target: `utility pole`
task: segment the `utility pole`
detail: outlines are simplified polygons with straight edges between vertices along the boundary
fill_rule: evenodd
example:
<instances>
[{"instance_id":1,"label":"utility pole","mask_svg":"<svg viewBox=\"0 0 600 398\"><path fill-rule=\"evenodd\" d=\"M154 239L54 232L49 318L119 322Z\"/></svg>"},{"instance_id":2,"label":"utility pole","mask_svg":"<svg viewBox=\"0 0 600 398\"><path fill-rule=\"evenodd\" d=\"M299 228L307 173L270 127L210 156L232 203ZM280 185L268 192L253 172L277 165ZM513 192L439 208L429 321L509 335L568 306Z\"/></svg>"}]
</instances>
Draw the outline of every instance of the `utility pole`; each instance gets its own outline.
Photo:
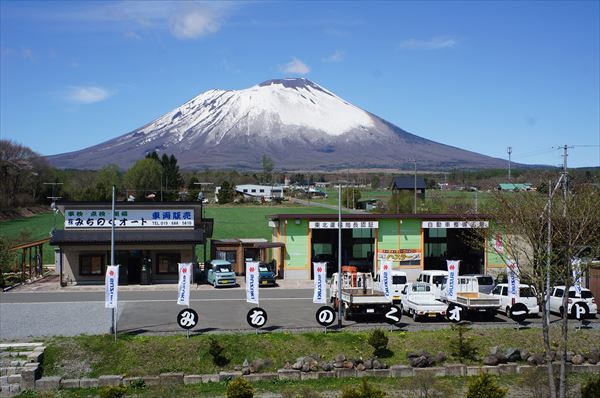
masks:
<instances>
[{"instance_id":1,"label":"utility pole","mask_svg":"<svg viewBox=\"0 0 600 398\"><path fill-rule=\"evenodd\" d=\"M338 328L342 328L342 307L343 303L341 298L342 294L342 272L341 274L342 266L342 233L341 200L341 180L338 184L338 273L337 278L338 289L337 293L338 315Z\"/></svg>"},{"instance_id":2,"label":"utility pole","mask_svg":"<svg viewBox=\"0 0 600 398\"><path fill-rule=\"evenodd\" d=\"M511 182L511 161L512 147L509 146L507 149L508 157L509 155L508 168L508 181Z\"/></svg>"},{"instance_id":3,"label":"utility pole","mask_svg":"<svg viewBox=\"0 0 600 398\"><path fill-rule=\"evenodd\" d=\"M49 183L42 183L45 185L51 185L52 187L52 192L51 196L46 198L53 200L52 201L51 206L54 214L53 219L53 232L56 228L56 201L62 197L58 196L55 196L55 186L58 185L63 185L63 183L60 183L53 182Z\"/></svg>"},{"instance_id":4,"label":"utility pole","mask_svg":"<svg viewBox=\"0 0 600 398\"><path fill-rule=\"evenodd\" d=\"M563 152L564 150L563 157L563 178L562 182L563 186L563 201L564 199L563 205L564 203L563 210L563 217L566 217L567 205L568 181L567 159L568 157L568 149L569 147L565 144L563 147Z\"/></svg>"},{"instance_id":5,"label":"utility pole","mask_svg":"<svg viewBox=\"0 0 600 398\"><path fill-rule=\"evenodd\" d=\"M414 166L414 200L413 213L416 214L417 212L417 169L416 160L413 160Z\"/></svg>"}]
</instances>

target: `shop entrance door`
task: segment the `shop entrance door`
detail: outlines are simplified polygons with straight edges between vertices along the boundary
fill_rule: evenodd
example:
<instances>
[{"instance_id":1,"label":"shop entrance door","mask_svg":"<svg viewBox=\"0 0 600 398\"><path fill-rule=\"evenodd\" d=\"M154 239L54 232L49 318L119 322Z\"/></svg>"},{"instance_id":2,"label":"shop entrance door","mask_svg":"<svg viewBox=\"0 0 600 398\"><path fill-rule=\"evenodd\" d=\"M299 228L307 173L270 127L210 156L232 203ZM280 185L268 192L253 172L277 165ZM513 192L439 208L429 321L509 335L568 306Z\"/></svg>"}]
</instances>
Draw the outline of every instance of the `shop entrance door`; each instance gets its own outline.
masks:
<instances>
[{"instance_id":1,"label":"shop entrance door","mask_svg":"<svg viewBox=\"0 0 600 398\"><path fill-rule=\"evenodd\" d=\"M130 251L127 260L128 282L130 284L140 284L141 280L141 270L143 261L143 257L141 252L134 251Z\"/></svg>"}]
</instances>

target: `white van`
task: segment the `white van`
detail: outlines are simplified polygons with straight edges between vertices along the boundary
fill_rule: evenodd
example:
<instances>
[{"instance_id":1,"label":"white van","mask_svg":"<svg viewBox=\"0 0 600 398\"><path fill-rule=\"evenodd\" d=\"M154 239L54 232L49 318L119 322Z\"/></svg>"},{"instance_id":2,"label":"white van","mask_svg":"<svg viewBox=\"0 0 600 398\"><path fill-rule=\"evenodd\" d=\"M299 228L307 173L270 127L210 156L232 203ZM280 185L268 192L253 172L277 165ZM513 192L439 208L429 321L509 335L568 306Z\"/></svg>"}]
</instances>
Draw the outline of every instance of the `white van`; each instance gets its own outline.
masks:
<instances>
[{"instance_id":1,"label":"white van","mask_svg":"<svg viewBox=\"0 0 600 398\"><path fill-rule=\"evenodd\" d=\"M438 270L428 270L426 271L422 271L417 278L417 282L423 282L429 284L437 300L441 299L441 292L442 288L446 281L448 276L448 271Z\"/></svg>"},{"instance_id":2,"label":"white van","mask_svg":"<svg viewBox=\"0 0 600 398\"><path fill-rule=\"evenodd\" d=\"M401 299L400 298L400 294L402 290L407 283L407 276L406 272L400 271L391 271L392 278L392 282L391 291L394 304L395 303L399 303Z\"/></svg>"}]
</instances>

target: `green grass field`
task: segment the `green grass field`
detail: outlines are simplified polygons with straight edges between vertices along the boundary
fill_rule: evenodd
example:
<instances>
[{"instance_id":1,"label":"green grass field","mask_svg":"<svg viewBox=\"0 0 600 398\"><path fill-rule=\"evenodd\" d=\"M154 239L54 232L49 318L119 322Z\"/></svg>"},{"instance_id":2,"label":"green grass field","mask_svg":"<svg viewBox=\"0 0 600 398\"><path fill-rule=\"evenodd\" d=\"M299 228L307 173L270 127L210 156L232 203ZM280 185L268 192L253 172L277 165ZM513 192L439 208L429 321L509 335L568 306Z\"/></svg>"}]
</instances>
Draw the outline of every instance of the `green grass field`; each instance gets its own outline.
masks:
<instances>
[{"instance_id":1,"label":"green grass field","mask_svg":"<svg viewBox=\"0 0 600 398\"><path fill-rule=\"evenodd\" d=\"M373 358L373 347L367 342L371 332L344 332L324 332L303 333L223 334L216 335L204 334L194 335L188 339L185 334L165 336L120 335L115 343L112 335L67 337L55 337L47 340L43 363L44 375L60 375L64 377L95 377L105 374L125 374L131 376L154 375L165 372L182 372L188 374L202 374L217 373L222 370L230 370L248 360L269 358L272 362L262 371L274 371L283 367L286 362L293 363L299 357L310 355L319 357L326 361L332 361L338 353L350 358ZM388 349L382 359L388 365L407 364L407 353L422 350L435 354L440 351L446 354L448 363L459 363L459 359L452 356L451 342L457 338L457 331L449 329L385 332L389 340ZM543 352L542 332L540 328L517 330L510 328L471 329L467 335L477 349L476 361L466 359L466 363L479 363L488 354L491 347L498 346L505 348L514 347L532 352ZM569 348L577 353L586 352L596 346L600 338L600 330L582 330L570 334ZM215 366L209 353L210 339L217 339L224 349L223 356L227 358L228 364ZM559 338L560 329L556 326L551 329L552 342Z\"/></svg>"}]
</instances>

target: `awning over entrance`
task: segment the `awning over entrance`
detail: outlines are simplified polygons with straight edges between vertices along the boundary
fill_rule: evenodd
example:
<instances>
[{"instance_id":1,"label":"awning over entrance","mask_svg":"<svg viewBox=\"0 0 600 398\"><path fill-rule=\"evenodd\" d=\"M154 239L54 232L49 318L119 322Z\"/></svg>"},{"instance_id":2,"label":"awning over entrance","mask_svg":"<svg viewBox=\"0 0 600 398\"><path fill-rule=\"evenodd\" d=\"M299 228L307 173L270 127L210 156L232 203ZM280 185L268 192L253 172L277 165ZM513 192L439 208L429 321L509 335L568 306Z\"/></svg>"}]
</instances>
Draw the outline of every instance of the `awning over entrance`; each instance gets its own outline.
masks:
<instances>
[{"instance_id":1,"label":"awning over entrance","mask_svg":"<svg viewBox=\"0 0 600 398\"><path fill-rule=\"evenodd\" d=\"M142 231L138 230L115 230L115 243L119 244L132 243L169 243L196 244L203 243L204 239L204 234L202 230L193 229L195 230L160 230L150 231L146 230ZM50 245L72 244L70 245L91 244L110 244L111 240L111 230L94 230L90 231L72 230L56 230L50 240Z\"/></svg>"}]
</instances>

